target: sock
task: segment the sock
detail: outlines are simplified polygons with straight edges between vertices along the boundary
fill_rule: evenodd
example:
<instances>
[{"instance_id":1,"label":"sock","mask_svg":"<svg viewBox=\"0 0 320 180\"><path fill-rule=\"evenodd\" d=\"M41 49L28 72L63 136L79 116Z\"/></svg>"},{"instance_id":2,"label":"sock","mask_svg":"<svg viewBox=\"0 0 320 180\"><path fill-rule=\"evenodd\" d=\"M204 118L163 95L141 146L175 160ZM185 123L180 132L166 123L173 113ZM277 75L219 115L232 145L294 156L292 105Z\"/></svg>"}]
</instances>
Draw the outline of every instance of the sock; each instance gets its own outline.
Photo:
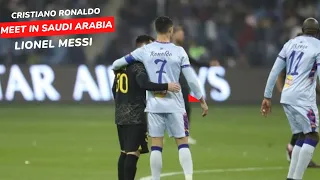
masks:
<instances>
[{"instance_id":1,"label":"sock","mask_svg":"<svg viewBox=\"0 0 320 180\"><path fill-rule=\"evenodd\" d=\"M303 146L304 140L300 139L298 141L297 139L295 146L294 146L292 151L290 164L289 169L289 171L287 177L289 179L293 179L293 177L298 161L301 148Z\"/></svg>"},{"instance_id":2,"label":"sock","mask_svg":"<svg viewBox=\"0 0 320 180\"><path fill-rule=\"evenodd\" d=\"M193 163L191 153L188 144L182 144L178 146L179 152L179 157L180 163L183 169L185 177L186 180L192 180L193 170Z\"/></svg>"},{"instance_id":3,"label":"sock","mask_svg":"<svg viewBox=\"0 0 320 180\"><path fill-rule=\"evenodd\" d=\"M118 180L124 180L124 171L125 173L124 167L126 156L126 154L121 152L121 153L118 160Z\"/></svg>"},{"instance_id":4,"label":"sock","mask_svg":"<svg viewBox=\"0 0 320 180\"><path fill-rule=\"evenodd\" d=\"M303 178L304 173L307 168L309 163L310 163L311 159L312 159L313 153L318 142L317 140L313 140L313 139L308 138L306 139L305 139L304 143L300 151L299 156L298 162L293 176L293 179L300 180Z\"/></svg>"},{"instance_id":5,"label":"sock","mask_svg":"<svg viewBox=\"0 0 320 180\"><path fill-rule=\"evenodd\" d=\"M162 168L162 148L157 146L152 146L151 148L150 163L152 178L152 180L160 180L160 176Z\"/></svg>"},{"instance_id":6,"label":"sock","mask_svg":"<svg viewBox=\"0 0 320 180\"><path fill-rule=\"evenodd\" d=\"M139 158L136 156L132 154L127 154L127 156L125 160L124 169L125 174L124 177L125 180L134 180L136 172L137 163Z\"/></svg>"}]
</instances>

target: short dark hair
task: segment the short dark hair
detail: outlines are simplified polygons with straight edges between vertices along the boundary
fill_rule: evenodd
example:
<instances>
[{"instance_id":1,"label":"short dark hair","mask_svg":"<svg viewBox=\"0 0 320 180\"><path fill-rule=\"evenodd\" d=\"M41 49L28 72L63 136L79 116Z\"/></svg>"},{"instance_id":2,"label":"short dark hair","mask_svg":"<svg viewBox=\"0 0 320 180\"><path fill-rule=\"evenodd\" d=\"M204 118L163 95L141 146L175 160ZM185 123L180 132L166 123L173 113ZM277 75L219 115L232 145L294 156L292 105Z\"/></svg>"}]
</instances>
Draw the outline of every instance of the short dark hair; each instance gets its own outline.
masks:
<instances>
[{"instance_id":1,"label":"short dark hair","mask_svg":"<svg viewBox=\"0 0 320 180\"><path fill-rule=\"evenodd\" d=\"M172 26L173 26L173 22L169 17L165 16L162 16L158 17L155 21L155 28L157 33L159 33L163 34L167 33Z\"/></svg>"},{"instance_id":2,"label":"short dark hair","mask_svg":"<svg viewBox=\"0 0 320 180\"><path fill-rule=\"evenodd\" d=\"M156 40L152 37L148 35L141 35L137 37L135 42L137 47L139 45L145 43L147 43L145 44L150 43L150 41L154 41Z\"/></svg>"}]
</instances>

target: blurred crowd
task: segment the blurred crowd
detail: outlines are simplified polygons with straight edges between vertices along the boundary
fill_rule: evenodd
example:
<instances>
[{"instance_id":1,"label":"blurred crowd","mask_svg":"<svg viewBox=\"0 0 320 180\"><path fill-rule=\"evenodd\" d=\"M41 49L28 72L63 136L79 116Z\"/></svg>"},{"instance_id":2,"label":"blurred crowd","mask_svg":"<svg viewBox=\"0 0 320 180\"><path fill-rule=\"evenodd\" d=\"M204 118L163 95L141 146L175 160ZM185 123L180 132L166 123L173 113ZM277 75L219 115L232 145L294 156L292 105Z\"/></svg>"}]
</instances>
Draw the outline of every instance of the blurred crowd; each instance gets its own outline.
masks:
<instances>
[{"instance_id":1,"label":"blurred crowd","mask_svg":"<svg viewBox=\"0 0 320 180\"><path fill-rule=\"evenodd\" d=\"M186 39L185 40L185 50L195 59L201 61L208 61L217 60L225 67L261 67L271 66L285 41L293 37L301 31L301 24L305 18L310 17L320 18L320 1L316 0L123 0L124 4L119 8L118 13L117 31L115 36L108 44L100 54L96 54L94 63L99 64L110 64L116 59L126 54L133 49L134 38L138 35L143 34L149 34L154 35L153 22L158 15L166 15L172 18L176 24L184 27ZM64 64L83 63L87 61L82 54L81 49L75 50L72 48L65 50L70 55L66 56L61 56L61 52L53 50L50 52L42 51L34 53L21 53L28 57L17 58L15 53L21 52L8 51L8 47L1 38L0 47L1 60L3 61L3 56L13 56L8 62L35 63ZM24 6L24 9L32 9L55 8L68 7L72 8L87 7L96 7L109 2L100 0L46 0L42 1L30 0L28 1L21 1L20 6ZM6 18L11 16L3 14L12 11L14 6L10 4L6 6L1 6L1 21L6 21ZM19 0L10 0L13 2L19 2ZM60 57L55 54L60 52ZM35 61L30 59L39 58Z\"/></svg>"}]
</instances>

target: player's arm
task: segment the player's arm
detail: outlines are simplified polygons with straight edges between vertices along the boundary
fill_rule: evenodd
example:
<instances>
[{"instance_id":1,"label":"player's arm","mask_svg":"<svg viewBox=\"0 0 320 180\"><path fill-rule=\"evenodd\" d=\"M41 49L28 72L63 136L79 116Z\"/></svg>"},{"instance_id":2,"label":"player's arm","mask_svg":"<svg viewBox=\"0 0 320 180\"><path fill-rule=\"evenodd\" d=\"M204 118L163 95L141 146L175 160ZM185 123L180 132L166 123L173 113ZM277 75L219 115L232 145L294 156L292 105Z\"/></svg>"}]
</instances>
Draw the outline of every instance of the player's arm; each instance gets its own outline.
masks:
<instances>
[{"instance_id":1,"label":"player's arm","mask_svg":"<svg viewBox=\"0 0 320 180\"><path fill-rule=\"evenodd\" d=\"M154 83L149 81L149 78L145 69L144 65L141 63L139 63L134 65L135 67L134 66L136 76L136 80L140 87L149 91L163 91L168 90L168 83L160 84Z\"/></svg>"},{"instance_id":2,"label":"player's arm","mask_svg":"<svg viewBox=\"0 0 320 180\"><path fill-rule=\"evenodd\" d=\"M189 86L191 90L195 95L195 97L198 99L202 99L200 98L204 96L203 95L201 91L200 86L198 82L196 74L190 65L189 63L188 65L184 65L180 68L182 68L182 72L186 79Z\"/></svg>"},{"instance_id":3,"label":"player's arm","mask_svg":"<svg viewBox=\"0 0 320 180\"><path fill-rule=\"evenodd\" d=\"M284 69L279 75L277 79L276 85L279 92L283 92L282 91L285 81L286 73Z\"/></svg>"},{"instance_id":4,"label":"player's arm","mask_svg":"<svg viewBox=\"0 0 320 180\"><path fill-rule=\"evenodd\" d=\"M266 86L265 90L264 95L265 98L270 99L272 98L273 89L275 85L277 78L280 73L285 67L286 65L285 58L278 56L278 57L275 62L269 75Z\"/></svg>"},{"instance_id":5,"label":"player's arm","mask_svg":"<svg viewBox=\"0 0 320 180\"><path fill-rule=\"evenodd\" d=\"M201 91L200 86L198 82L197 77L195 72L192 68L190 64L189 57L183 48L181 48L181 53L182 53L181 57L182 59L181 66L181 70L184 76L187 81L188 85L193 93L195 94L195 98L200 99L204 96L203 95Z\"/></svg>"},{"instance_id":6,"label":"player's arm","mask_svg":"<svg viewBox=\"0 0 320 180\"><path fill-rule=\"evenodd\" d=\"M208 107L201 91L200 86L197 79L195 71L194 71L190 65L191 64L187 64L180 67L182 68L182 72L186 79L189 86L191 90L195 95L195 99L196 98L200 100L200 104L203 111L202 114L202 116L206 116L208 112Z\"/></svg>"},{"instance_id":7,"label":"player's arm","mask_svg":"<svg viewBox=\"0 0 320 180\"><path fill-rule=\"evenodd\" d=\"M118 59L113 62L112 67L113 70L117 70L124 66L128 66L126 65L131 64L136 61L141 61L142 63L143 55L144 51L143 50L144 47L140 47L142 48L139 48L135 50L129 54L119 59Z\"/></svg>"},{"instance_id":8,"label":"player's arm","mask_svg":"<svg viewBox=\"0 0 320 180\"><path fill-rule=\"evenodd\" d=\"M272 97L274 87L276 83L278 77L281 72L286 66L286 55L287 47L290 41L285 44L279 53L277 58L273 66L268 78L265 89L264 94L264 98L267 99L271 99Z\"/></svg>"},{"instance_id":9,"label":"player's arm","mask_svg":"<svg viewBox=\"0 0 320 180\"><path fill-rule=\"evenodd\" d=\"M262 102L260 111L263 116L267 117L267 116L271 111L271 100L273 92L274 87L276 83L278 77L280 73L286 66L286 52L288 41L283 47L278 56L272 68L267 81L264 93L264 98Z\"/></svg>"},{"instance_id":10,"label":"player's arm","mask_svg":"<svg viewBox=\"0 0 320 180\"><path fill-rule=\"evenodd\" d=\"M184 75L191 90L195 95L195 98L199 99L200 101L201 106L203 110L202 116L206 116L206 115L208 112L208 107L201 91L200 86L198 82L197 77L195 72L190 65L189 59L187 54L183 48L181 50L182 56L181 68L183 75Z\"/></svg>"}]
</instances>

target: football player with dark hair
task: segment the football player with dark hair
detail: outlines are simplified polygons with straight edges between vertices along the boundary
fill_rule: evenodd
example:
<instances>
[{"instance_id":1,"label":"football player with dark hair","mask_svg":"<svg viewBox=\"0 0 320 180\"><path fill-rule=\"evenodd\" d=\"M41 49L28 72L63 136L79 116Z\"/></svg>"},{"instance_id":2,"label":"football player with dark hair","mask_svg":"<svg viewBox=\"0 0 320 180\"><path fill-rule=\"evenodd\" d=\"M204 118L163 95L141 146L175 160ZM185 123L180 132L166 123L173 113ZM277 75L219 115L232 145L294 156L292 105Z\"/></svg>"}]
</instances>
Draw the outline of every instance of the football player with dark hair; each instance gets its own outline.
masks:
<instances>
[{"instance_id":1,"label":"football player with dark hair","mask_svg":"<svg viewBox=\"0 0 320 180\"><path fill-rule=\"evenodd\" d=\"M175 93L169 92L152 92L148 91L146 112L148 112L148 130L152 145L151 147L150 162L151 174L153 180L160 180L162 168L162 161L163 139L166 131L170 137L175 139L179 156L179 160L185 176L185 180L193 180L193 164L192 157L188 142L188 137L189 133L188 128L188 119L184 105L182 92ZM196 98L200 101L200 105L202 109L202 117L206 116L208 112L208 107L201 91L199 83L196 74L190 66L189 58L184 49L171 43L171 39L173 32L173 22L169 17L161 16L155 20L155 27L157 34L156 41L137 49L129 54L116 60L113 64L113 69L116 70L133 63L137 61L142 62L145 66L151 81L160 83L167 82L179 82L180 73L182 72L186 78L189 86L194 93Z\"/></svg>"},{"instance_id":2,"label":"football player with dark hair","mask_svg":"<svg viewBox=\"0 0 320 180\"><path fill-rule=\"evenodd\" d=\"M118 180L134 180L136 172L136 167L140 154L149 153L148 147L147 124L146 115L144 111L146 107L146 90L153 91L166 91L179 92L180 86L176 83L170 83L158 84L150 82L145 68L143 64L139 62L135 62L119 70L115 71L115 77L112 89L115 101L115 120L117 127L119 140L121 151L118 163ZM154 41L154 38L147 35L142 35L136 38L136 46L137 48Z\"/></svg>"}]
</instances>

